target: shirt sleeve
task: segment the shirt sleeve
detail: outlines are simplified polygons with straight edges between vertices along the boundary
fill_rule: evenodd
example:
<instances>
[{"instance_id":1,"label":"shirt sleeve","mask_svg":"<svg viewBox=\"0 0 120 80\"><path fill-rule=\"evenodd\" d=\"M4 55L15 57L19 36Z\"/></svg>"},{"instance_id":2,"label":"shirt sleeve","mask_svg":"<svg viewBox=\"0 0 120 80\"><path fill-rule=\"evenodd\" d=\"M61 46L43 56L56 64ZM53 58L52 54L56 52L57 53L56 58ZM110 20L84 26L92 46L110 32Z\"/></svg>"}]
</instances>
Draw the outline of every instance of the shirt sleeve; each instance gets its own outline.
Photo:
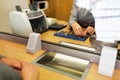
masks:
<instances>
[{"instance_id":1,"label":"shirt sleeve","mask_svg":"<svg viewBox=\"0 0 120 80\"><path fill-rule=\"evenodd\" d=\"M91 26L94 27L95 25L95 20L93 14L92 15L91 11L88 10L88 9L77 6L76 2L78 1L76 0L74 0L73 7L72 8L70 17L69 21L69 25L70 31L72 29L71 26L73 22L77 22L79 24L83 27L86 28L87 26Z\"/></svg>"},{"instance_id":2,"label":"shirt sleeve","mask_svg":"<svg viewBox=\"0 0 120 80\"><path fill-rule=\"evenodd\" d=\"M0 59L4 57L5 56L0 55Z\"/></svg>"},{"instance_id":3,"label":"shirt sleeve","mask_svg":"<svg viewBox=\"0 0 120 80\"><path fill-rule=\"evenodd\" d=\"M21 74L16 70L11 67L10 67L2 62L0 62L0 80L22 80Z\"/></svg>"},{"instance_id":4,"label":"shirt sleeve","mask_svg":"<svg viewBox=\"0 0 120 80\"><path fill-rule=\"evenodd\" d=\"M76 0L74 0L73 5L71 12L70 18L69 21L69 25L70 27L72 23L77 21L77 17L78 13L77 10L78 12L77 8L78 8L76 4Z\"/></svg>"}]
</instances>

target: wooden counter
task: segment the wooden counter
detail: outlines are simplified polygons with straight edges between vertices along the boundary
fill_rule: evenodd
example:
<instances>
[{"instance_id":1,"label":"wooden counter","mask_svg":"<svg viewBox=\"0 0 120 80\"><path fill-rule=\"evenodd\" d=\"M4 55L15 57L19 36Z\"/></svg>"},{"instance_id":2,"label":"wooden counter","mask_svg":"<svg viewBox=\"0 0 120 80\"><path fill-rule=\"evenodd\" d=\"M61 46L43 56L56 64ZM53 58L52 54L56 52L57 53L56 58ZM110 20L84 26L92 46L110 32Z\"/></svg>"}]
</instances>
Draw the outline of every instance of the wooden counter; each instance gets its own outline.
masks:
<instances>
[{"instance_id":1,"label":"wooden counter","mask_svg":"<svg viewBox=\"0 0 120 80\"><path fill-rule=\"evenodd\" d=\"M30 54L26 52L26 46L21 44L16 43L5 40L0 39L0 54L6 57L13 58L18 60L27 61L25 62L30 62L30 63L40 56L42 54L46 51L44 50L42 50L33 55L34 54ZM62 80L60 79L65 80L75 80L71 78L63 75L61 74L59 74L55 72L48 70L39 66L38 69L39 67L40 77L39 75L39 80Z\"/></svg>"},{"instance_id":2,"label":"wooden counter","mask_svg":"<svg viewBox=\"0 0 120 80\"><path fill-rule=\"evenodd\" d=\"M0 40L0 54L7 57L12 58L19 60L26 61L26 62L30 62L30 63L40 56L42 54L46 51L45 50L41 50L35 54L34 55L32 54L27 53L26 50L26 46L22 44L20 44L13 42L1 39ZM98 65L94 63L93 64L86 78L86 80L120 80L120 76L118 75L120 75L120 71L119 69L115 69L115 70L114 74L112 78L101 75L97 73L98 69ZM58 73L51 71L42 67L38 66L40 74L39 79L40 80L74 80L74 79Z\"/></svg>"},{"instance_id":3,"label":"wooden counter","mask_svg":"<svg viewBox=\"0 0 120 80\"><path fill-rule=\"evenodd\" d=\"M44 41L55 43L57 44L62 41L76 44L88 46L91 46L89 39L89 38L85 41L80 41L66 38L55 36L54 35L55 32L56 34L57 30L49 30L41 34L41 39ZM68 32L69 28L68 30L68 23L64 21L60 21L59 19L58 23L65 24L67 24L67 27L61 30L66 31Z\"/></svg>"},{"instance_id":4,"label":"wooden counter","mask_svg":"<svg viewBox=\"0 0 120 80\"><path fill-rule=\"evenodd\" d=\"M120 80L120 69L116 69L115 68L114 73L112 77L108 77L100 74L98 74L98 64L93 63L93 64L86 78L86 80Z\"/></svg>"}]
</instances>

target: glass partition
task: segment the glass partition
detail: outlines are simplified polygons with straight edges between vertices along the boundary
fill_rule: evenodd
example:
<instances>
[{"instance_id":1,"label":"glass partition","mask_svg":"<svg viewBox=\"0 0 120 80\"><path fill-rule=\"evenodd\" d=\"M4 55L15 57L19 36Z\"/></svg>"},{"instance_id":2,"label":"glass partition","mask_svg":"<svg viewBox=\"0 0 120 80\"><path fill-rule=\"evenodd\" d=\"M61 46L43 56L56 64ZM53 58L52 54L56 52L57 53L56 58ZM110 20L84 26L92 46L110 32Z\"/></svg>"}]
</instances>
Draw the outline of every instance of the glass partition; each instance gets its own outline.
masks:
<instances>
[{"instance_id":1,"label":"glass partition","mask_svg":"<svg viewBox=\"0 0 120 80\"><path fill-rule=\"evenodd\" d=\"M112 25L114 29L114 25L117 26L119 26L120 23L118 23L120 19L120 1L118 0L76 0L77 2L76 4L80 7L85 7L90 10L93 14L95 18L97 26L104 22L104 24L102 24L106 27L107 26L109 30L109 28L108 26ZM69 18L73 2L73 0L48 0L49 7L48 8L45 12L46 16L50 17L55 18L57 19L57 23L66 25L68 26L63 29L63 32L69 32L68 23ZM81 41L75 40L54 36L54 33L58 32L58 30L49 30L42 33L41 32L42 40L43 42L47 42L52 44L56 44L62 46L60 45L64 46L71 45L68 47L74 46L76 46L71 48L75 48L79 50L78 47L81 47L86 46L85 49L89 49L94 50L94 46L95 48L96 46L97 45L100 47L101 50L101 46L105 43L96 42L99 44L94 44L95 42L94 40L97 39L94 37L90 38L85 41ZM15 5L20 5L23 10L28 9L28 1L26 0L20 1L22 0L16 0L18 1L12 0L8 1L4 0L1 1L0 10L0 32L2 32L17 35L13 33L11 28L10 25L9 16L9 12L14 11L16 11ZM116 44L109 44L112 46L116 46ZM58 4L60 3L63 3L63 5ZM70 44L68 43L72 43L72 45ZM93 41L90 40L94 39ZM18 35L16 36L21 36L19 35ZM82 46L77 46L80 45ZM69 6L66 6L67 5ZM92 42L92 45L91 43Z\"/></svg>"}]
</instances>

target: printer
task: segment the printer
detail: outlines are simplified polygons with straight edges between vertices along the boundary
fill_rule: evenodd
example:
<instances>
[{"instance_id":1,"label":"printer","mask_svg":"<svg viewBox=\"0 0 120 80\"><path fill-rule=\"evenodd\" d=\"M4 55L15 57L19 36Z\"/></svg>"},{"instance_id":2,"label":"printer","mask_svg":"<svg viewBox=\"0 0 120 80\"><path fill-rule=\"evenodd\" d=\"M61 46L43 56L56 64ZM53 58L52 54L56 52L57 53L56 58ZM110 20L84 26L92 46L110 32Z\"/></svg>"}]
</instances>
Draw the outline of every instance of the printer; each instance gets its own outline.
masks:
<instances>
[{"instance_id":1,"label":"printer","mask_svg":"<svg viewBox=\"0 0 120 80\"><path fill-rule=\"evenodd\" d=\"M31 11L30 10L23 12L17 11L13 11L9 13L10 23L12 31L15 35L26 37L30 37L29 36L31 32L42 33L47 30L48 30L48 24L46 20L46 16L43 10Z\"/></svg>"}]
</instances>

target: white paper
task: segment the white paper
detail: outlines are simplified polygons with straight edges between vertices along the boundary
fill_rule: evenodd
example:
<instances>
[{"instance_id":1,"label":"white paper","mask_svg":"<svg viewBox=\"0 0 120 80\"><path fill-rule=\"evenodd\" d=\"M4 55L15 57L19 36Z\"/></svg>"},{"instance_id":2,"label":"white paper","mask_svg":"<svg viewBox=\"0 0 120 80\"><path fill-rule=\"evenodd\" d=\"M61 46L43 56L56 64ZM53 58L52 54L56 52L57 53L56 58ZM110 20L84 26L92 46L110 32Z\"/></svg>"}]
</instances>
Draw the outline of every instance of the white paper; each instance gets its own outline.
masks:
<instances>
[{"instance_id":1,"label":"white paper","mask_svg":"<svg viewBox=\"0 0 120 80\"><path fill-rule=\"evenodd\" d=\"M92 12L92 13L94 15L95 18L98 18L98 17L100 18L101 17L102 18L102 17L105 17L108 18L109 20L110 18L108 18L109 16L118 16L120 14L120 10L92 10L91 12ZM113 19L114 20L114 17L111 17L111 19ZM115 17L116 18L116 17ZM104 18L103 19L104 19Z\"/></svg>"},{"instance_id":2,"label":"white paper","mask_svg":"<svg viewBox=\"0 0 120 80\"><path fill-rule=\"evenodd\" d=\"M95 22L96 20L95 27L95 28L97 36L97 40L108 42L114 43L114 41L119 40L120 40L120 21L119 23L120 19L120 18L103 18L101 19L96 19Z\"/></svg>"},{"instance_id":3,"label":"white paper","mask_svg":"<svg viewBox=\"0 0 120 80\"><path fill-rule=\"evenodd\" d=\"M106 46L104 46L102 50L102 51L99 64L98 73L111 77L112 77L113 73L114 73L114 69L117 55L117 48L110 47Z\"/></svg>"},{"instance_id":4,"label":"white paper","mask_svg":"<svg viewBox=\"0 0 120 80\"><path fill-rule=\"evenodd\" d=\"M81 7L89 9L90 7L90 0L76 0L76 5L79 7Z\"/></svg>"},{"instance_id":5,"label":"white paper","mask_svg":"<svg viewBox=\"0 0 120 80\"><path fill-rule=\"evenodd\" d=\"M92 9L97 10L108 9L106 10L113 9L111 10L116 9L118 8L119 10L120 6L120 5L116 5L116 4L120 4L120 0L76 0L76 5L79 7L84 7L88 9L90 9L94 10ZM106 15L105 13L104 15ZM108 14L109 14L109 13L108 12Z\"/></svg>"}]
</instances>

